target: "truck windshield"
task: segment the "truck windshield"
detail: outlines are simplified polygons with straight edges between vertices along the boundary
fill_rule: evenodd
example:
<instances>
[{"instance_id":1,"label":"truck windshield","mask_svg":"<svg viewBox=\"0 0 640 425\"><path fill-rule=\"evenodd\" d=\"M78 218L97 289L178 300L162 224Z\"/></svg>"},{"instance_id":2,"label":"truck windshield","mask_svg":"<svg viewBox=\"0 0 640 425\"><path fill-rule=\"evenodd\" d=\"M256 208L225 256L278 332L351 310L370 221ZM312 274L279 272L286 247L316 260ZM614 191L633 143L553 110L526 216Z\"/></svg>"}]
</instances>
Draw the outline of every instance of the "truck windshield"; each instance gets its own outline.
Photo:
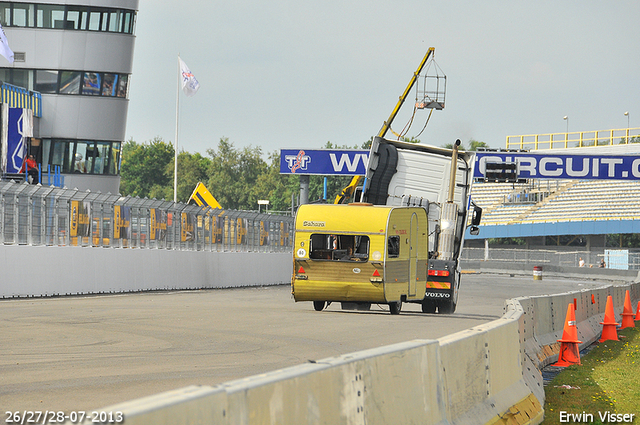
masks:
<instances>
[{"instance_id":1,"label":"truck windshield","mask_svg":"<svg viewBox=\"0 0 640 425\"><path fill-rule=\"evenodd\" d=\"M311 234L310 254L309 252L310 259L319 260L344 261L367 261L369 254L369 237L361 235L325 234Z\"/></svg>"}]
</instances>

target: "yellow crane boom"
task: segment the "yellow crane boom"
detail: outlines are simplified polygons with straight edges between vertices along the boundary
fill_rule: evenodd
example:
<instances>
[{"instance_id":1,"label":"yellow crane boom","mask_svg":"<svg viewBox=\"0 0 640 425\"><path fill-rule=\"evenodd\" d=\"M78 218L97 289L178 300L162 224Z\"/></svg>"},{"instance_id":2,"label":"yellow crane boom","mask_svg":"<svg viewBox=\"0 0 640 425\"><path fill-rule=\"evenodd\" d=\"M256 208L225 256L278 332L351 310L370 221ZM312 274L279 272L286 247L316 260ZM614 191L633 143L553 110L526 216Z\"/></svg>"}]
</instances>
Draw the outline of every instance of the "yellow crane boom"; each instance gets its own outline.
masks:
<instances>
[{"instance_id":1,"label":"yellow crane boom","mask_svg":"<svg viewBox=\"0 0 640 425\"><path fill-rule=\"evenodd\" d=\"M435 47L430 47L421 62L418 68L412 77L404 92L400 97L390 116L384 123L377 136L383 138L390 128L392 123L404 102L415 84L418 77L429 58L435 53ZM354 176L348 186L343 189L340 194L336 196L334 204L339 204L344 203L351 197L363 178L363 176Z\"/></svg>"}]
</instances>

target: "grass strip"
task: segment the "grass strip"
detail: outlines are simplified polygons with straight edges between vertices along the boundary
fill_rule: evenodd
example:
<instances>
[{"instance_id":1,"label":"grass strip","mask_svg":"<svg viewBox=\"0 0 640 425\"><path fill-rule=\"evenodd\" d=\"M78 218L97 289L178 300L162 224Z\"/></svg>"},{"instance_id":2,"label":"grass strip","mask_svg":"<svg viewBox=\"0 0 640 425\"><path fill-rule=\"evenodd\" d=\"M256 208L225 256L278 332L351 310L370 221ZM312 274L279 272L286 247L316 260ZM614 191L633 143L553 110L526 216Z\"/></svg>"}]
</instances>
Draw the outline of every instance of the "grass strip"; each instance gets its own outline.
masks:
<instances>
[{"instance_id":1,"label":"grass strip","mask_svg":"<svg viewBox=\"0 0 640 425\"><path fill-rule=\"evenodd\" d=\"M573 365L563 369L545 388L545 418L542 424L587 423L595 424L626 423L640 424L640 327L618 330L619 341L607 341L600 343L581 359L582 366Z\"/></svg>"}]
</instances>

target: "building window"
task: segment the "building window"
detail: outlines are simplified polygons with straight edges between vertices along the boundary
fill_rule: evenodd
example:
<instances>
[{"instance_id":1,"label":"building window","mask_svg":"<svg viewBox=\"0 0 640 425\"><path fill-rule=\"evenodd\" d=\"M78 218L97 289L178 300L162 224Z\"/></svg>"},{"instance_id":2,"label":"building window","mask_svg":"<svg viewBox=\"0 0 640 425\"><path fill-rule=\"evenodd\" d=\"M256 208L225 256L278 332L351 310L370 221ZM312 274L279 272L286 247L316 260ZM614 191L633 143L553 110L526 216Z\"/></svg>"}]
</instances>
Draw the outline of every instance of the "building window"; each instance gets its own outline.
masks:
<instances>
[{"instance_id":1,"label":"building window","mask_svg":"<svg viewBox=\"0 0 640 425\"><path fill-rule=\"evenodd\" d=\"M100 29L101 13L98 11L91 10L88 14L88 22L87 29L91 31L99 31Z\"/></svg>"},{"instance_id":2,"label":"building window","mask_svg":"<svg viewBox=\"0 0 640 425\"><path fill-rule=\"evenodd\" d=\"M42 156L43 172L50 168L53 172L58 166L62 173L71 174L84 174L119 175L119 160L121 146L121 142L56 139L44 139L42 145Z\"/></svg>"},{"instance_id":3,"label":"building window","mask_svg":"<svg viewBox=\"0 0 640 425\"><path fill-rule=\"evenodd\" d=\"M118 80L117 97L126 98L128 93L128 75L121 75L119 79Z\"/></svg>"},{"instance_id":4,"label":"building window","mask_svg":"<svg viewBox=\"0 0 640 425\"><path fill-rule=\"evenodd\" d=\"M20 27L34 27L35 23L35 4L18 3L14 3L13 8L13 14L12 25Z\"/></svg>"},{"instance_id":5,"label":"building window","mask_svg":"<svg viewBox=\"0 0 640 425\"><path fill-rule=\"evenodd\" d=\"M110 96L112 97L116 95L116 90L117 74L105 73L103 79L102 96Z\"/></svg>"},{"instance_id":6,"label":"building window","mask_svg":"<svg viewBox=\"0 0 640 425\"><path fill-rule=\"evenodd\" d=\"M36 23L37 28L46 28L50 29L53 28L64 29L64 5L55 5L45 4L47 5L37 4Z\"/></svg>"},{"instance_id":7,"label":"building window","mask_svg":"<svg viewBox=\"0 0 640 425\"><path fill-rule=\"evenodd\" d=\"M126 33L133 34L136 12L132 10L115 9L105 7L87 6L61 5L34 3L10 2L0 2L0 22L3 26L34 27L48 29L83 30Z\"/></svg>"},{"instance_id":8,"label":"building window","mask_svg":"<svg viewBox=\"0 0 640 425\"><path fill-rule=\"evenodd\" d=\"M97 73L89 72L85 72L84 74L82 94L85 95L101 95L101 74Z\"/></svg>"},{"instance_id":9,"label":"building window","mask_svg":"<svg viewBox=\"0 0 640 425\"><path fill-rule=\"evenodd\" d=\"M81 76L80 72L74 71L62 71L60 74L60 78L59 93L64 94L80 94L80 82Z\"/></svg>"},{"instance_id":10,"label":"building window","mask_svg":"<svg viewBox=\"0 0 640 425\"><path fill-rule=\"evenodd\" d=\"M39 70L12 68L0 68L0 81L20 87L48 94L83 95L126 98L128 94L128 74L123 74L73 71Z\"/></svg>"},{"instance_id":11,"label":"building window","mask_svg":"<svg viewBox=\"0 0 640 425\"><path fill-rule=\"evenodd\" d=\"M4 27L10 26L11 24L11 7L10 3L6 2L0 2L0 24Z\"/></svg>"},{"instance_id":12,"label":"building window","mask_svg":"<svg viewBox=\"0 0 640 425\"><path fill-rule=\"evenodd\" d=\"M33 73L30 72L30 70L21 69L15 68L17 69L13 69L12 75L12 79L13 83L9 83L16 86L21 87L32 90L33 85L33 81L32 79Z\"/></svg>"},{"instance_id":13,"label":"building window","mask_svg":"<svg viewBox=\"0 0 640 425\"><path fill-rule=\"evenodd\" d=\"M81 19L82 11L76 8L69 7L68 11L67 9L66 28L64 29L72 29L76 30L81 29Z\"/></svg>"},{"instance_id":14,"label":"building window","mask_svg":"<svg viewBox=\"0 0 640 425\"><path fill-rule=\"evenodd\" d=\"M42 93L57 93L58 79L58 71L36 70L35 73L36 76L34 90Z\"/></svg>"}]
</instances>

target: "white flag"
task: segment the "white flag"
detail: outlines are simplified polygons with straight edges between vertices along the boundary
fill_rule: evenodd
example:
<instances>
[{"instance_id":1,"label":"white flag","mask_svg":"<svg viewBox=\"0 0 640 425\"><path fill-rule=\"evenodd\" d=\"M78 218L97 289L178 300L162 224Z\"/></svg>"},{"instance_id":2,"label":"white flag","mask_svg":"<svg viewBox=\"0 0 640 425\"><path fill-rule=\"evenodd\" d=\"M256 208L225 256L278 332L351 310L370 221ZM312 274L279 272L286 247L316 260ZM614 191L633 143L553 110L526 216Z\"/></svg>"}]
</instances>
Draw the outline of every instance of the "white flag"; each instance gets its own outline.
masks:
<instances>
[{"instance_id":1,"label":"white flag","mask_svg":"<svg viewBox=\"0 0 640 425\"><path fill-rule=\"evenodd\" d=\"M14 53L9 47L5 32L1 25L0 26L0 55L4 56L10 63L14 63Z\"/></svg>"},{"instance_id":2,"label":"white flag","mask_svg":"<svg viewBox=\"0 0 640 425\"><path fill-rule=\"evenodd\" d=\"M182 88L185 94L189 97L194 96L200 87L199 83L182 59L179 56L180 66L182 82Z\"/></svg>"}]
</instances>

